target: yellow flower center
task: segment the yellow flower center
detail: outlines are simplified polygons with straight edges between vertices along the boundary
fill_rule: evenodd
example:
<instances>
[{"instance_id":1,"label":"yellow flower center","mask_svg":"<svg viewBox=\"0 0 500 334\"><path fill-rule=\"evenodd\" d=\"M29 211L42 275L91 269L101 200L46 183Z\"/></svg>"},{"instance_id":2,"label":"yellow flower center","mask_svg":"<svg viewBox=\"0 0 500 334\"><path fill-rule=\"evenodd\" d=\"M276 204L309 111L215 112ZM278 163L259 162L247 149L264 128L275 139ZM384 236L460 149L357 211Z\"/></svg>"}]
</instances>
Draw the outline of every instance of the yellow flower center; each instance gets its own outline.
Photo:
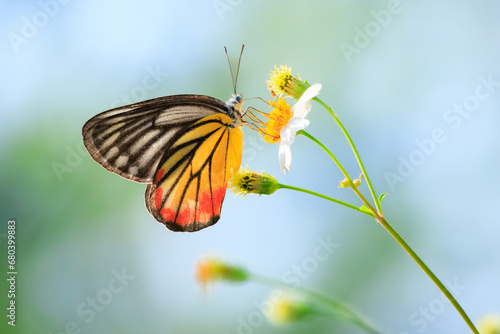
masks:
<instances>
[{"instance_id":1,"label":"yellow flower center","mask_svg":"<svg viewBox=\"0 0 500 334\"><path fill-rule=\"evenodd\" d=\"M283 65L279 67L275 66L274 70L270 73L270 80L267 81L268 88L270 89L273 96L277 93L280 94L285 93L287 86L289 82L292 77L291 68Z\"/></svg>"},{"instance_id":2,"label":"yellow flower center","mask_svg":"<svg viewBox=\"0 0 500 334\"><path fill-rule=\"evenodd\" d=\"M305 91L305 90L311 86L307 82L303 82L298 74L294 76L292 73L291 68L283 65L279 67L275 66L269 75L270 79L266 81L267 85L272 97L283 94L287 96L292 97L297 100Z\"/></svg>"},{"instance_id":3,"label":"yellow flower center","mask_svg":"<svg viewBox=\"0 0 500 334\"><path fill-rule=\"evenodd\" d=\"M261 133L264 137L265 141L272 144L278 142L280 138L280 131L288 122L293 116L293 112L290 106L283 98L279 98L277 102L273 101L269 101L269 104L274 108L268 116L268 121L264 125L267 127Z\"/></svg>"}]
</instances>

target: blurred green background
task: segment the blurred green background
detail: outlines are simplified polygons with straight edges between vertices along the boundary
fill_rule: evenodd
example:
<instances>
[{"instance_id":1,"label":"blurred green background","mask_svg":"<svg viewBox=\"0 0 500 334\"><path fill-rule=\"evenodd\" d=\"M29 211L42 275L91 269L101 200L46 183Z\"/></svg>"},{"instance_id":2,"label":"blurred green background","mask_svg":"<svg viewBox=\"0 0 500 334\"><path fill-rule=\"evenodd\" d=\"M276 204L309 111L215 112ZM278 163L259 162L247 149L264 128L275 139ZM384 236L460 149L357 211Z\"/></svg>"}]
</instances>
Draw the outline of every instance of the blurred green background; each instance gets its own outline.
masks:
<instances>
[{"instance_id":1,"label":"blurred green background","mask_svg":"<svg viewBox=\"0 0 500 334\"><path fill-rule=\"evenodd\" d=\"M265 322L259 307L272 290L252 283L240 285L216 284L205 297L193 279L194 262L202 255L212 254L278 280L292 277L302 286L346 302L388 333L468 333L467 327L448 303L442 301L440 292L384 230L368 218L344 208L294 192L280 191L271 196L236 198L228 192L218 224L195 234L172 233L152 218L143 204L145 186L124 180L96 164L83 149L80 129L89 118L105 109L145 99L181 93L205 94L227 101L233 90L223 46L227 46L233 63L245 43L237 90L247 97L270 98L264 81L273 65L287 64L311 83L323 83L320 97L334 108L353 137L378 193L389 192L382 205L387 218L439 277L451 284L456 296L474 321L489 312L500 312L500 226L497 212L500 202L500 130L500 3L496 1L261 1L79 1L1 1L0 178L1 229L0 234L2 333L332 333L360 333L349 325L320 318L279 328ZM284 177L279 170L277 145L267 145L256 133L245 129L244 165L273 174L283 183L306 187L348 201L359 203L348 190L336 189L341 176L327 156L303 136L294 142L292 170ZM354 176L360 174L341 133L323 109L314 104L309 131L330 147ZM16 219L17 264L16 327L7 326L7 220ZM321 240L330 240L337 245L324 261L311 261ZM244 105L265 109L265 104L252 99ZM289 274L297 266L303 269L302 275ZM437 130L439 140L432 139Z\"/></svg>"}]
</instances>

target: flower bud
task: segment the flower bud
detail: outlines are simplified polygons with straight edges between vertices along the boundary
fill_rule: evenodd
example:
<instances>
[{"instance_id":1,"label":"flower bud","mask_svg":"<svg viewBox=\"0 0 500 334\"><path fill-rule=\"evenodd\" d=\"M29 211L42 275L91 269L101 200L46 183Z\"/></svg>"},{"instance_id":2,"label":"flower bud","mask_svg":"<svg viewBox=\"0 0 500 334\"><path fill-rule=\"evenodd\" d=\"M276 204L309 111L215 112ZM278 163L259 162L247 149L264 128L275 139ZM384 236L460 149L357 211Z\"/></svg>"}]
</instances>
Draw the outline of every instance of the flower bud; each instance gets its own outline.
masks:
<instances>
[{"instance_id":1,"label":"flower bud","mask_svg":"<svg viewBox=\"0 0 500 334\"><path fill-rule=\"evenodd\" d=\"M488 314L479 320L477 328L481 334L500 334L500 316L497 314Z\"/></svg>"},{"instance_id":2,"label":"flower bud","mask_svg":"<svg viewBox=\"0 0 500 334\"><path fill-rule=\"evenodd\" d=\"M239 282L244 281L248 279L248 273L244 269L226 264L220 260L212 257L208 257L199 260L195 268L195 273L196 279L201 285L205 286L210 283L217 281L234 281Z\"/></svg>"},{"instance_id":3,"label":"flower bud","mask_svg":"<svg viewBox=\"0 0 500 334\"><path fill-rule=\"evenodd\" d=\"M305 303L293 300L286 296L280 293L278 298L274 298L270 297L268 304L269 305L266 311L266 316L270 322L279 325L283 325L294 322L302 320L308 316L314 313L313 309Z\"/></svg>"},{"instance_id":4,"label":"flower bud","mask_svg":"<svg viewBox=\"0 0 500 334\"><path fill-rule=\"evenodd\" d=\"M237 195L241 195L244 196L250 193L253 193L261 195L269 195L273 193L281 187L277 180L273 176L268 174L264 172L260 173L253 172L247 167L246 169L242 169L235 174L232 178L229 184L231 191Z\"/></svg>"}]
</instances>

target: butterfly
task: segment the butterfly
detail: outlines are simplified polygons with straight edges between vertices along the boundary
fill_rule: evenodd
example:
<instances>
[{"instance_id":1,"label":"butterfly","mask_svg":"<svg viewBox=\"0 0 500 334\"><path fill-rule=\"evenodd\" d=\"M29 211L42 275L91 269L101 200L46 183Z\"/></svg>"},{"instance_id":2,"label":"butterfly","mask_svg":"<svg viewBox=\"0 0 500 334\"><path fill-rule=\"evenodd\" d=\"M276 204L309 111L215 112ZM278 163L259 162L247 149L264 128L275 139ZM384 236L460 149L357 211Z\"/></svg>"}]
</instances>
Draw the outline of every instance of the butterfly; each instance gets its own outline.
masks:
<instances>
[{"instance_id":1,"label":"butterfly","mask_svg":"<svg viewBox=\"0 0 500 334\"><path fill-rule=\"evenodd\" d=\"M91 157L109 171L133 181L147 184L145 196L146 207L152 216L171 230L194 232L215 224L219 220L228 182L240 167L242 158L244 113L241 107L243 103L242 95L236 94L236 81L233 76L234 95L226 102L205 95L172 95L139 102L105 111L93 117L85 123L82 132L84 145Z\"/></svg>"}]
</instances>

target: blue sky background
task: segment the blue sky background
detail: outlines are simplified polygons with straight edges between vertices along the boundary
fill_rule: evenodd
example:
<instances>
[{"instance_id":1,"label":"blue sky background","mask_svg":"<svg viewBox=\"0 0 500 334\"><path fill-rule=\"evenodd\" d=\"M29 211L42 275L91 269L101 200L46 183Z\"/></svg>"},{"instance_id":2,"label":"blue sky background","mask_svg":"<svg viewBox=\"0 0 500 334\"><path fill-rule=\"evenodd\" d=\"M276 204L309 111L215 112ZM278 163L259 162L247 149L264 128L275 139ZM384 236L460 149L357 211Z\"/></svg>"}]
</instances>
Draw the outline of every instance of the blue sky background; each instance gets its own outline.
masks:
<instances>
[{"instance_id":1,"label":"blue sky background","mask_svg":"<svg viewBox=\"0 0 500 334\"><path fill-rule=\"evenodd\" d=\"M227 47L234 63L244 42L245 46L237 89L246 97L270 98L265 84L270 68L284 63L310 82L324 85L320 97L335 109L356 143L377 192L389 192L383 203L385 216L434 271L454 289L457 298L474 321L490 312L500 313L500 226L496 210L500 202L499 108L500 104L500 4L495 1L273 1L68 1L0 2L0 105L0 205L3 224L14 218L17 222L17 327L7 327L4 315L0 327L14 333L56 333L78 329L83 333L202 333L360 332L349 325L320 318L279 329L264 322L258 307L272 290L252 283L242 285L216 284L205 297L193 279L194 262L202 255L215 254L252 271L281 280L298 266L304 275L291 275L302 286L347 303L388 333L468 333L466 326L432 283L379 225L355 212L312 197L284 190L270 196L237 198L228 192L218 224L193 235L169 232L149 215L143 203L144 185L126 181L100 167L82 150L81 127L94 114L118 105L161 96L184 93L205 94L227 101L233 89L223 46ZM275 175L280 182L304 187L361 205L351 193L336 187L342 176L324 153L304 137L294 141L291 171L284 177L278 166L278 145L267 145L256 133L245 129L243 165ZM346 142L325 110L314 104L308 129L335 153L354 177L360 174ZM315 249L329 240L337 246L323 262L314 257ZM88 302L98 296L106 302L92 317ZM109 282L126 272L123 289L112 289ZM0 233L2 254L6 254L6 226ZM265 109L267 105L252 99L244 105ZM5 280L0 294L3 307L7 305ZM66 166L65 173L57 173L54 166Z\"/></svg>"}]
</instances>

